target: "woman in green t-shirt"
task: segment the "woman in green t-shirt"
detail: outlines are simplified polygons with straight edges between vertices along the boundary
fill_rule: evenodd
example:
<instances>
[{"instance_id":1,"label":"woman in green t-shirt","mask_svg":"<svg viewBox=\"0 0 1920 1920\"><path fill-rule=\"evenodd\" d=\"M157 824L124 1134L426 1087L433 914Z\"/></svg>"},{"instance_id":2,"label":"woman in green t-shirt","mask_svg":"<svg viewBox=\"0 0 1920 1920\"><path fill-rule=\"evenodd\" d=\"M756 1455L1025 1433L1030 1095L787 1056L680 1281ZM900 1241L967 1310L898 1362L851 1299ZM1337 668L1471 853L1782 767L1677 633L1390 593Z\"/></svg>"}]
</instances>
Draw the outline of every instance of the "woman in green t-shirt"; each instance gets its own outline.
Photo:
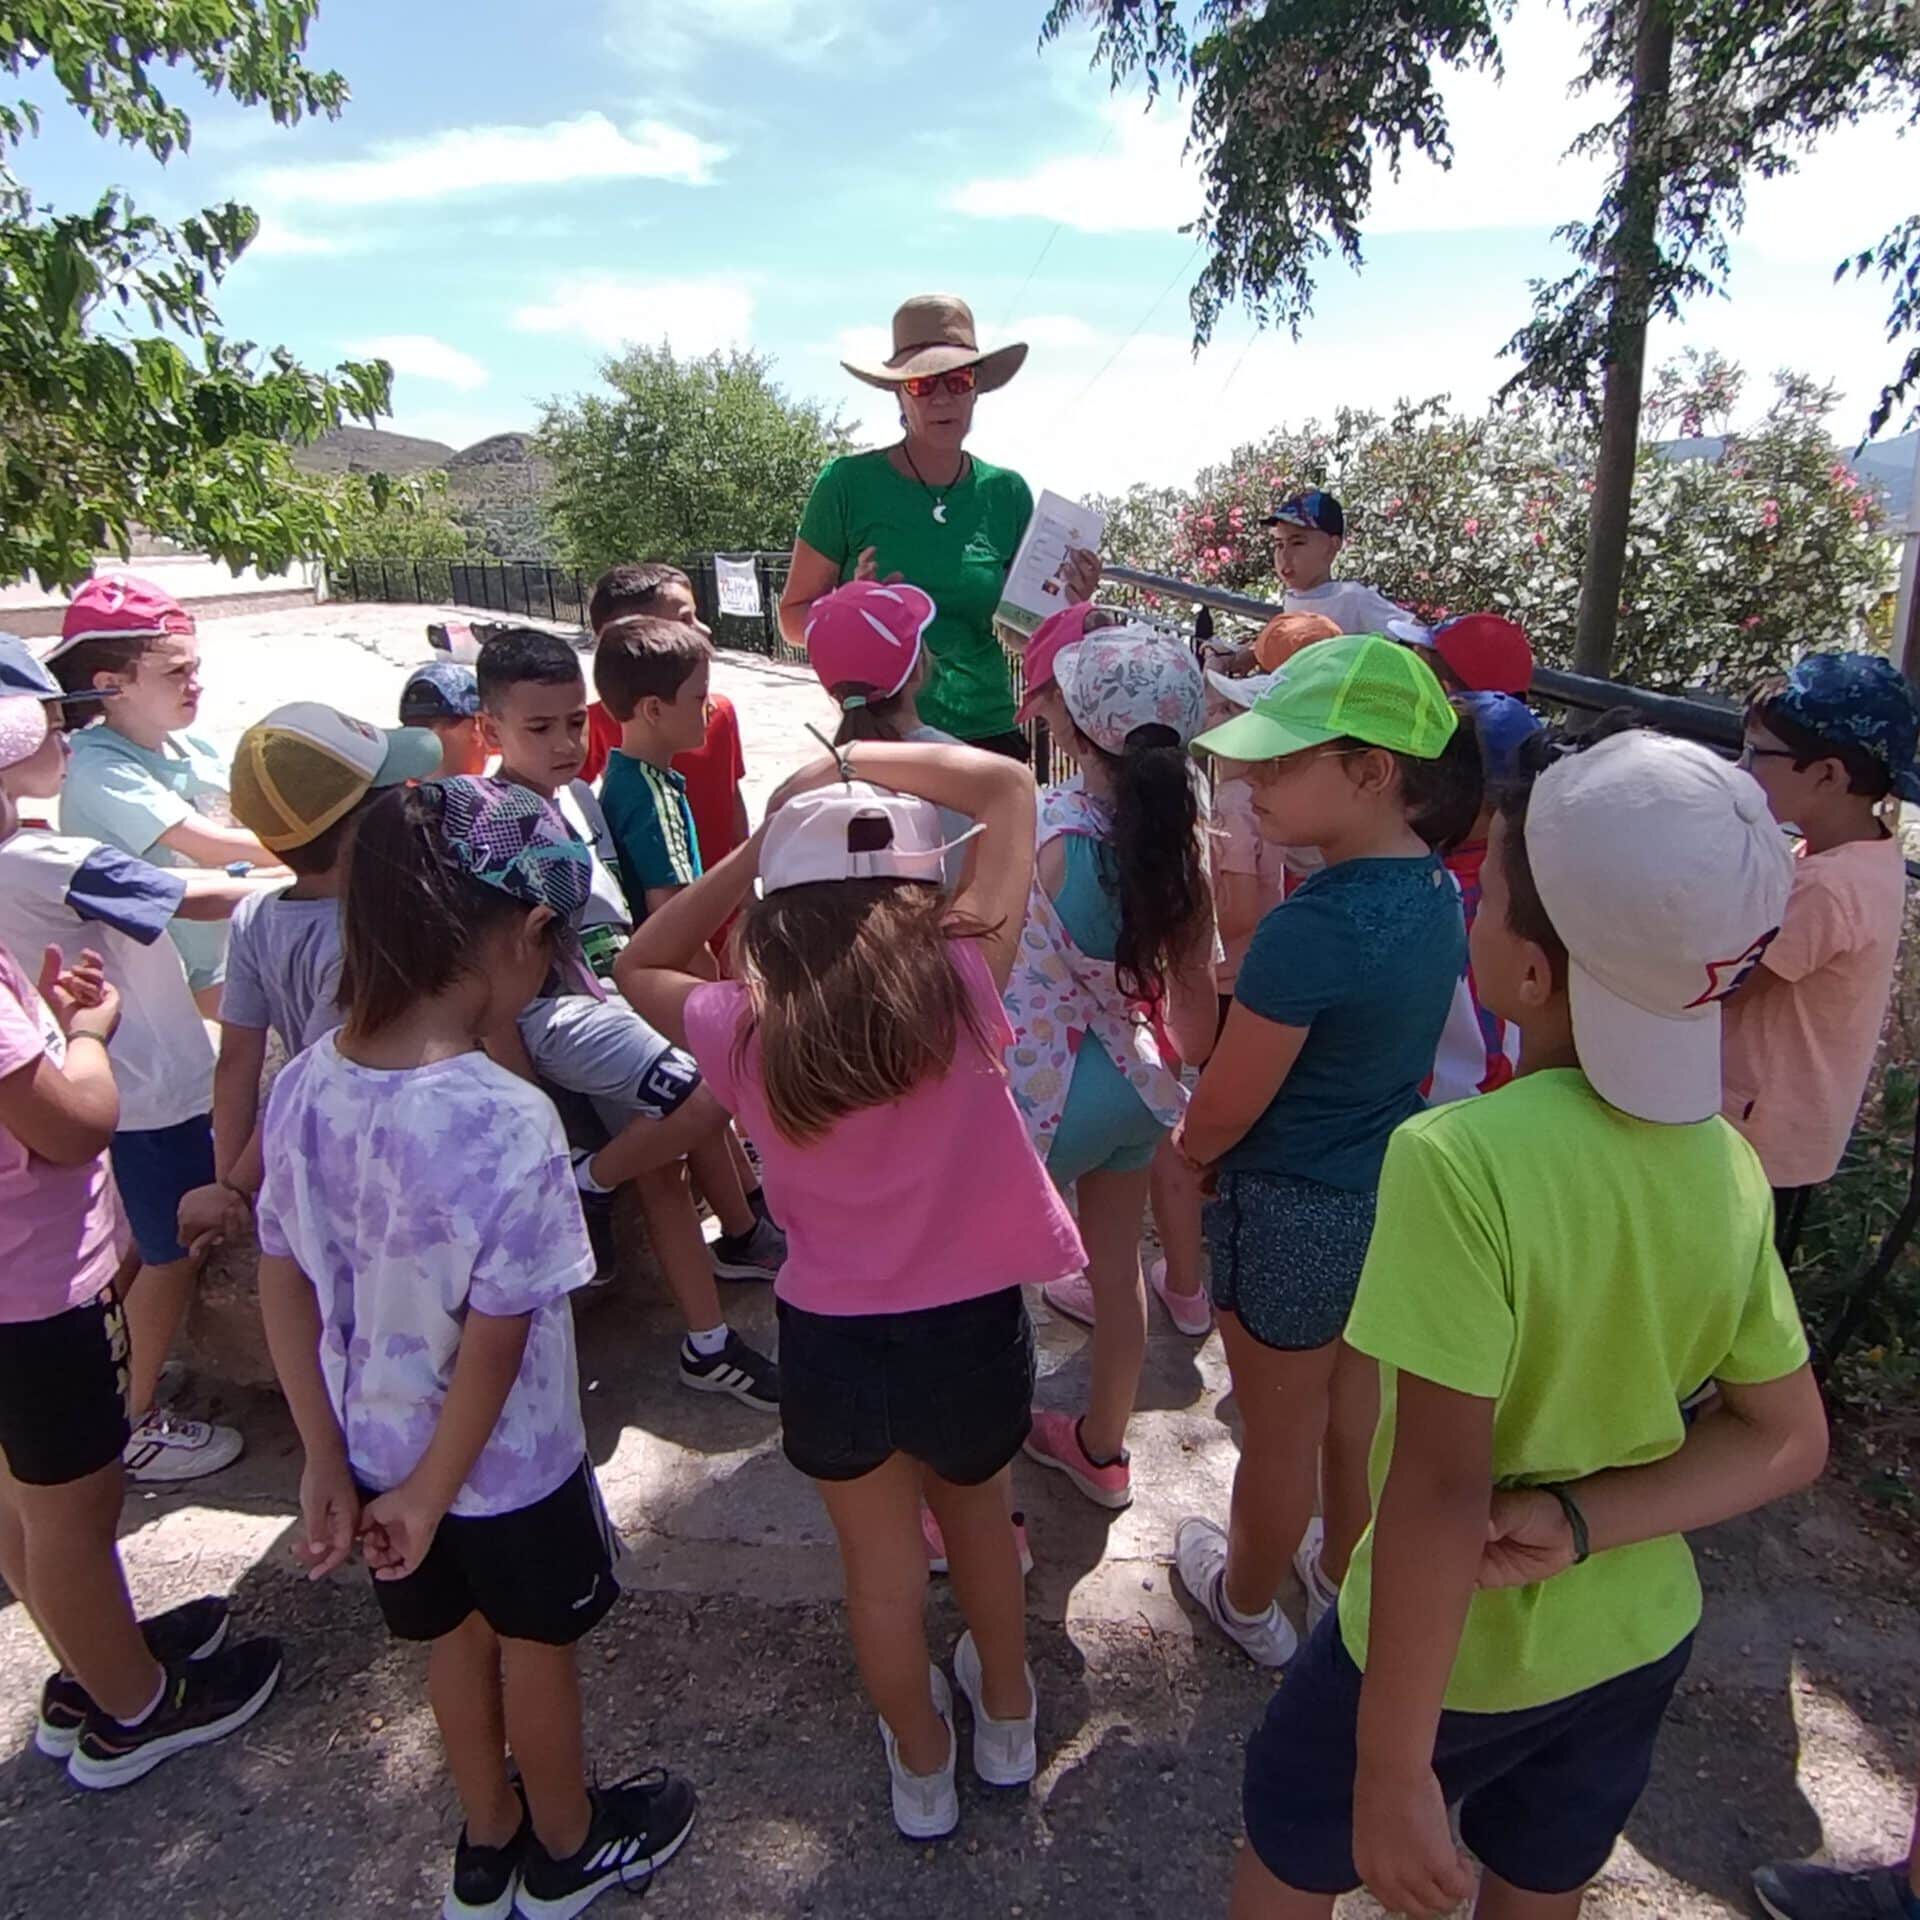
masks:
<instances>
[{"instance_id":1,"label":"woman in green t-shirt","mask_svg":"<svg viewBox=\"0 0 1920 1920\"><path fill-rule=\"evenodd\" d=\"M901 578L929 593L939 611L923 639L935 673L917 702L924 722L972 744L1026 758L1027 744L1017 728L1009 667L992 625L1006 577L1034 509L1030 490L1020 474L976 460L964 450L977 396L1005 386L1027 357L1024 343L981 352L970 307L955 295L920 295L906 301L893 316L893 355L879 368L842 363L859 379L898 395L904 433L897 445L832 460L817 479L801 523L779 612L782 634L801 647L812 601L853 578ZM1071 601L1090 599L1101 576L1098 556L1078 551L1069 556L1066 582Z\"/></svg>"}]
</instances>

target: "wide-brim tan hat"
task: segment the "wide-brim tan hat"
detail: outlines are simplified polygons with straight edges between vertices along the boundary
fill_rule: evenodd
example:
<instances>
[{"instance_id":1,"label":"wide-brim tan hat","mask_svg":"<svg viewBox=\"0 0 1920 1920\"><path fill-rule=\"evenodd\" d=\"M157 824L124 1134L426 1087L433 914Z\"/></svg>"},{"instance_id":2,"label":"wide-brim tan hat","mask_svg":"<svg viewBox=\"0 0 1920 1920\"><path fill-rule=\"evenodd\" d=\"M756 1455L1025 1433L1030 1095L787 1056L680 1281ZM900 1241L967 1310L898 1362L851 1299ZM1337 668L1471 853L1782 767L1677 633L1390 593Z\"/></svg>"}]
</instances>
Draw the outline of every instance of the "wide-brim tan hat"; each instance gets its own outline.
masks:
<instances>
[{"instance_id":1,"label":"wide-brim tan hat","mask_svg":"<svg viewBox=\"0 0 1920 1920\"><path fill-rule=\"evenodd\" d=\"M1004 386L1017 373L1029 352L1026 343L1013 343L984 353L979 347L974 317L966 301L952 294L922 294L908 299L895 312L892 325L893 354L880 366L863 366L846 360L840 364L864 383L884 389L896 388L907 380L974 365L978 370L976 391L989 392Z\"/></svg>"}]
</instances>

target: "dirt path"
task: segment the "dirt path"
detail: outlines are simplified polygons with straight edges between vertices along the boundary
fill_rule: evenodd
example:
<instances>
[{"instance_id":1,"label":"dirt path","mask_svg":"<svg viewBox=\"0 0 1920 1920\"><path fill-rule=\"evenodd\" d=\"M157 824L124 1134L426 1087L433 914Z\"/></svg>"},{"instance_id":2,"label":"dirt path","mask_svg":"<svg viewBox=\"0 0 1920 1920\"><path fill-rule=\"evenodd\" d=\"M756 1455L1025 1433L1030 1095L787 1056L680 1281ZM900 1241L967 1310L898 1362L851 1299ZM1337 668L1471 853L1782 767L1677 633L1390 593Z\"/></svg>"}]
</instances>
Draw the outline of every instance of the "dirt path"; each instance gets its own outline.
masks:
<instances>
[{"instance_id":1,"label":"dirt path","mask_svg":"<svg viewBox=\"0 0 1920 1920\"><path fill-rule=\"evenodd\" d=\"M1020 1469L1039 1566L1032 1584L1044 1771L1027 1794L965 1793L961 1834L940 1848L908 1848L892 1834L873 1720L861 1702L836 1605L837 1568L818 1502L780 1456L769 1422L669 1385L672 1327L656 1305L618 1300L593 1313L582 1332L592 1450L628 1544L628 1597L586 1647L591 1747L608 1779L661 1759L692 1774L704 1797L697 1840L654 1889L650 1912L671 1916L1140 1915L1221 1913L1236 1834L1240 1748L1270 1685L1199 1623L1174 1589L1163 1557L1181 1511L1223 1508L1233 1417L1215 1339L1198 1349L1157 1324L1134 1442L1142 1498L1110 1525L1053 1477ZM309 1587L285 1557L297 1467L283 1412L263 1395L221 1406L247 1429L250 1456L218 1481L180 1495L129 1500L125 1546L137 1590L149 1606L207 1589L233 1591L245 1630L278 1632L289 1646L283 1695L246 1735L111 1796L85 1796L30 1748L31 1704L45 1657L17 1606L0 1612L0 1913L29 1920L434 1913L457 1814L439 1768L417 1652L388 1643L360 1575ZM1846 1860L1885 1854L1904 1840L1909 1756L1920 1750L1920 1629L1908 1605L1908 1548L1865 1530L1848 1495L1832 1484L1787 1508L1704 1539L1709 1614L1646 1801L1588 1908L1596 1916L1741 1914L1751 1864L1827 1844ZM1079 1330L1045 1322L1042 1399L1070 1399L1086 1362ZM939 1582L930 1615L935 1649L948 1649L959 1627ZM748 1292L731 1309L750 1328L768 1320L765 1294Z\"/></svg>"}]
</instances>

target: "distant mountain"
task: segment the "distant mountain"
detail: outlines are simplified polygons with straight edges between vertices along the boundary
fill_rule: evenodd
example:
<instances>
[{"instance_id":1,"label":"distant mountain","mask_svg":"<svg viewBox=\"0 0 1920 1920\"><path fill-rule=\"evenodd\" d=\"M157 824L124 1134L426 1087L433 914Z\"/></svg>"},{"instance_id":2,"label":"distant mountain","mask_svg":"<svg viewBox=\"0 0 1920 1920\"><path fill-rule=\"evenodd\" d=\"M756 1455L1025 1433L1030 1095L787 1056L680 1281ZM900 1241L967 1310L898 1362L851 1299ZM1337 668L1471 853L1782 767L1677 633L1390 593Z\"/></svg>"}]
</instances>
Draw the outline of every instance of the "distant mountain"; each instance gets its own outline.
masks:
<instances>
[{"instance_id":1,"label":"distant mountain","mask_svg":"<svg viewBox=\"0 0 1920 1920\"><path fill-rule=\"evenodd\" d=\"M1864 482L1874 487L1883 499L1892 529L1905 528L1912 496L1916 451L1920 446L1920 430L1871 444L1855 455L1843 455L1847 465ZM1723 436L1703 436L1657 443L1656 451L1670 460L1720 460L1728 444Z\"/></svg>"},{"instance_id":2,"label":"distant mountain","mask_svg":"<svg viewBox=\"0 0 1920 1920\"><path fill-rule=\"evenodd\" d=\"M294 465L314 473L381 473L398 478L420 471L446 467L456 454L452 447L436 441L369 428L342 427L329 432L309 446L292 450Z\"/></svg>"},{"instance_id":3,"label":"distant mountain","mask_svg":"<svg viewBox=\"0 0 1920 1920\"><path fill-rule=\"evenodd\" d=\"M544 559L551 553L539 511L550 470L534 451L530 435L519 432L494 435L451 456L446 462L452 511L494 556L516 559Z\"/></svg>"}]
</instances>

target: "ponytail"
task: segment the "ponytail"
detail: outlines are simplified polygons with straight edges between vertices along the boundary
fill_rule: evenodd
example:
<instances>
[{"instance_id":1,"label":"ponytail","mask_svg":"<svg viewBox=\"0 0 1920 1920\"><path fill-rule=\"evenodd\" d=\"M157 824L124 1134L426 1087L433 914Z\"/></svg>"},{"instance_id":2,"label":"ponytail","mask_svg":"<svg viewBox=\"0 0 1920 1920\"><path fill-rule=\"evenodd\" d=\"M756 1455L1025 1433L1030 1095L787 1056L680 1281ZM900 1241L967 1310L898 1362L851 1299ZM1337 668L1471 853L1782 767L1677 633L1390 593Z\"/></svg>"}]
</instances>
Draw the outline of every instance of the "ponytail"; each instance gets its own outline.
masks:
<instances>
[{"instance_id":1,"label":"ponytail","mask_svg":"<svg viewBox=\"0 0 1920 1920\"><path fill-rule=\"evenodd\" d=\"M1102 881L1118 896L1120 919L1115 965L1122 992L1151 1004L1162 999L1168 974L1190 947L1194 927L1207 911L1209 894L1200 848L1198 808L1186 751L1172 728L1153 724L1136 727L1117 756L1085 743L1104 760L1113 786L1114 829L1100 851Z\"/></svg>"},{"instance_id":2,"label":"ponytail","mask_svg":"<svg viewBox=\"0 0 1920 1920\"><path fill-rule=\"evenodd\" d=\"M829 689L830 695L841 712L841 719L832 743L837 748L857 742L881 742L896 743L902 740L901 713L910 696L905 688L892 695L883 695L871 686L857 682L839 682Z\"/></svg>"}]
</instances>

